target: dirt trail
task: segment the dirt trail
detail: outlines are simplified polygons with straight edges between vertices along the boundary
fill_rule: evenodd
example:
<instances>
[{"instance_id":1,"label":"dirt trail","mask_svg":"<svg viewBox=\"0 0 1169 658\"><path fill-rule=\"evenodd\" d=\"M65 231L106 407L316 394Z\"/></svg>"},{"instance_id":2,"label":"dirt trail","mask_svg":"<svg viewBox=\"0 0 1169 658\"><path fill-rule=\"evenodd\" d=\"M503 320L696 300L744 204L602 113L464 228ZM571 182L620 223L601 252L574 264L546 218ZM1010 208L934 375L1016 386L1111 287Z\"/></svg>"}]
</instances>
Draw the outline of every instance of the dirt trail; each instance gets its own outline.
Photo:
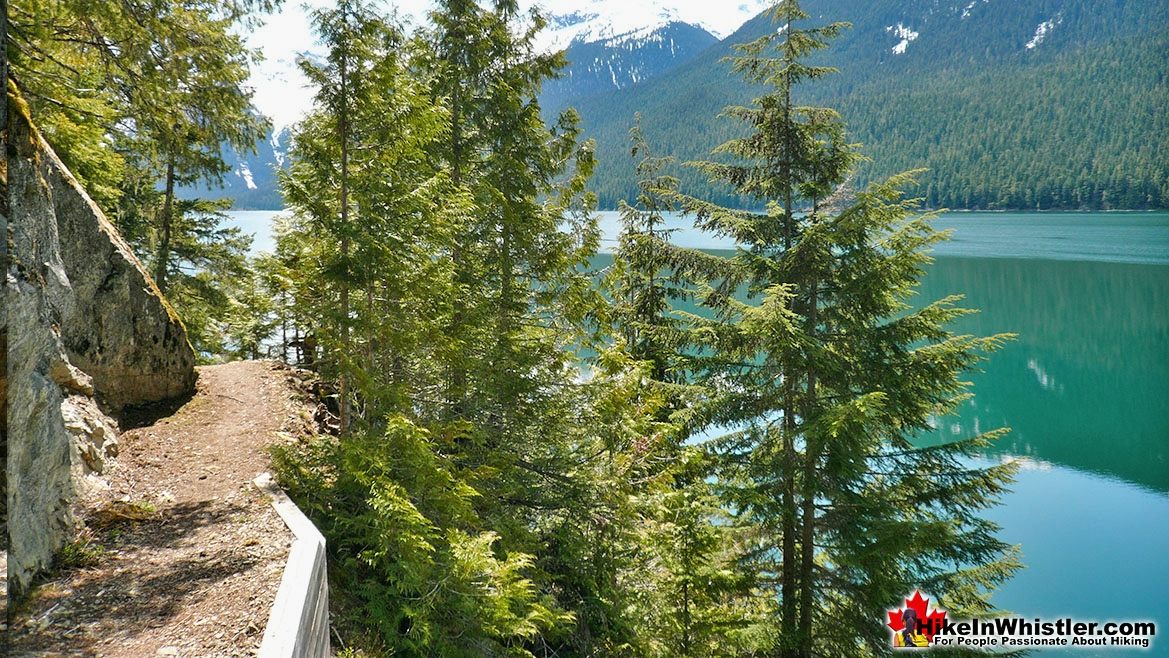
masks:
<instances>
[{"instance_id":1,"label":"dirt trail","mask_svg":"<svg viewBox=\"0 0 1169 658\"><path fill-rule=\"evenodd\" d=\"M118 462L109 474L110 490L92 497L82 512L91 527L91 545L74 550L69 560L21 606L10 638L12 655L142 657L160 655L202 657L254 655L280 580L291 537L265 496L250 483L256 475L270 469L266 447L281 440L281 430L295 425L303 409L287 369L272 362L254 361L199 368L198 393L177 408L154 410L123 420L123 427L137 427L121 434Z\"/></svg>"}]
</instances>

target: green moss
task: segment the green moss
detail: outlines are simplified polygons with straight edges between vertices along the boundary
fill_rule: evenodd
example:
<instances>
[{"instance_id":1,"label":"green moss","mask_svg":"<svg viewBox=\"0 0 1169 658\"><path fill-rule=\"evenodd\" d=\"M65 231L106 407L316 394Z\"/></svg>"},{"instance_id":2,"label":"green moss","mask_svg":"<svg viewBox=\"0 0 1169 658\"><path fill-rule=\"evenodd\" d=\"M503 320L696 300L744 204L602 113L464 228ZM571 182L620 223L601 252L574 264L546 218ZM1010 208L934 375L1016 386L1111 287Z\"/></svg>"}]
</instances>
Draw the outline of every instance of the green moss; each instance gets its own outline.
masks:
<instances>
[{"instance_id":1,"label":"green moss","mask_svg":"<svg viewBox=\"0 0 1169 658\"><path fill-rule=\"evenodd\" d=\"M35 156L37 144L39 140L39 134L31 117L31 109L13 80L9 78L7 82L7 90L9 125L9 136L10 140L21 133L20 127L27 131L27 140L12 141L22 156Z\"/></svg>"},{"instance_id":2,"label":"green moss","mask_svg":"<svg viewBox=\"0 0 1169 658\"><path fill-rule=\"evenodd\" d=\"M98 566L108 551L90 535L83 535L76 540L65 545L61 550L58 556L58 564L63 568L70 569Z\"/></svg>"}]
</instances>

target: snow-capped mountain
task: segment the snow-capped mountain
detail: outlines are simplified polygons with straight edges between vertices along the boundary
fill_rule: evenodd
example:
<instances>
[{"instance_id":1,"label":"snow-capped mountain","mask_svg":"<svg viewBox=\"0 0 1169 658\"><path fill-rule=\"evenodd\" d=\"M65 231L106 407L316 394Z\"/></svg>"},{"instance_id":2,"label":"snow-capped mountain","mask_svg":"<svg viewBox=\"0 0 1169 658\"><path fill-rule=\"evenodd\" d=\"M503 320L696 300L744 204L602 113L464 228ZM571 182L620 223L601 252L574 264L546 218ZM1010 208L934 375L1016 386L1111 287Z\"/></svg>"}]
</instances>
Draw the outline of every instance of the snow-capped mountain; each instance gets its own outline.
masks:
<instances>
[{"instance_id":1,"label":"snow-capped mountain","mask_svg":"<svg viewBox=\"0 0 1169 658\"><path fill-rule=\"evenodd\" d=\"M178 194L184 198L233 198L235 209L275 209L283 206L275 171L284 164L284 155L287 151L292 136L286 127L270 134L255 144L256 153L241 154L229 148L224 151L225 162L232 168L223 178L222 187L213 187L202 184L180 187Z\"/></svg>"},{"instance_id":2,"label":"snow-capped mountain","mask_svg":"<svg viewBox=\"0 0 1169 658\"><path fill-rule=\"evenodd\" d=\"M575 40L567 47L566 53L569 63L561 78L546 83L541 98L542 107L549 111L555 111L572 104L575 100L599 93L625 88L666 73L685 63L718 42L718 38L699 26L681 22L671 22L660 27L647 27L593 41Z\"/></svg>"},{"instance_id":3,"label":"snow-capped mountain","mask_svg":"<svg viewBox=\"0 0 1169 658\"><path fill-rule=\"evenodd\" d=\"M761 11L770 3L766 0L741 0L737 2L722 0L540 0L550 24L540 37L539 46L550 50L567 48L574 43L594 43L641 32L651 32L674 23L689 23L720 39L730 34Z\"/></svg>"}]
</instances>

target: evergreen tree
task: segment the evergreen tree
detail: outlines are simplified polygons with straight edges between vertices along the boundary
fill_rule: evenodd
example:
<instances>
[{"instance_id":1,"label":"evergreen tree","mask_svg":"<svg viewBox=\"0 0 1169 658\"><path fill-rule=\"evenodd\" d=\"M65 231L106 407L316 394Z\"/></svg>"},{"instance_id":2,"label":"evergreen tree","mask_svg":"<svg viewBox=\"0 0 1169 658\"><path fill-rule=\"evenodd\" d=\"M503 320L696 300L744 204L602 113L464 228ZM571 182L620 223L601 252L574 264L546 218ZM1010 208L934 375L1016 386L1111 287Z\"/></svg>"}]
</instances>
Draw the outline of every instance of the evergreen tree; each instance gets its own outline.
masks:
<instances>
[{"instance_id":1,"label":"evergreen tree","mask_svg":"<svg viewBox=\"0 0 1169 658\"><path fill-rule=\"evenodd\" d=\"M519 362L539 349L518 349L519 334L565 317L565 312L547 313L554 306L579 315L577 300L591 286L588 277L576 270L596 248L598 236L594 221L584 211L593 203L583 188L593 166L590 144L580 144L576 113L565 112L550 129L544 122L537 99L543 81L555 75L564 62L562 54L540 54L532 45L545 20L534 11L522 27L516 2L501 0L488 10L469 0L442 1L431 17L434 27L427 37L433 51L427 63L435 94L444 99L450 110L451 129L436 154L447 164L453 180L474 202L473 220L456 236L451 255L462 302L447 330L464 350L451 356L449 398L454 416L489 414L498 432L505 432L508 418L521 410L527 385L539 385L527 376L537 364ZM475 363L492 366L473 371ZM528 319L542 315L543 320L533 323ZM559 330L575 331L562 323Z\"/></svg>"},{"instance_id":2,"label":"evergreen tree","mask_svg":"<svg viewBox=\"0 0 1169 658\"><path fill-rule=\"evenodd\" d=\"M344 360L351 352L350 280L353 274L350 259L350 249L353 236L350 221L351 204L349 190L351 172L349 159L353 144L353 118L356 104L365 99L369 91L365 74L374 64L375 49L386 47L387 34L382 23L373 16L368 6L359 1L341 0L335 10L317 10L313 17L314 25L329 51L323 67L305 58L299 60L300 68L318 88L318 103L326 110L324 115L315 117L321 129L335 137L318 141L313 145L326 151L298 160L303 164L327 170L323 180L312 181L321 187L298 186L306 193L297 196L298 185L286 185L286 197L291 204L316 207L316 218L326 226L339 242L336 260L329 269L338 285L338 302L333 314L340 344L332 353ZM341 432L349 431L351 404L349 386L350 376L345 365L335 363L338 386L338 406ZM334 191L336 199L322 198L326 193ZM312 130L303 130L302 135L311 134ZM297 144L304 150L313 147Z\"/></svg>"},{"instance_id":3,"label":"evergreen tree","mask_svg":"<svg viewBox=\"0 0 1169 658\"><path fill-rule=\"evenodd\" d=\"M654 368L653 379L658 382L677 381L677 373L670 373L669 355L672 347L664 333L676 327L669 312L672 304L686 296L686 290L678 282L669 280L668 262L659 246L668 241L671 231L665 228L665 214L677 210L670 197L677 193L677 179L665 173L665 169L674 163L673 158L653 156L641 129L641 116L637 115L630 131L631 156L641 159L636 168L639 192L634 206L621 201L619 208L622 225L618 250L614 260L615 294L613 314L629 354L634 360L651 362Z\"/></svg>"},{"instance_id":4,"label":"evergreen tree","mask_svg":"<svg viewBox=\"0 0 1169 658\"><path fill-rule=\"evenodd\" d=\"M271 269L273 284L292 293L294 322L305 335L300 344L315 358L320 345L323 375L352 385L339 393L352 412L337 441L327 441L305 454L287 456L286 476L321 523L337 563L346 565L340 599L353 602L374 642L392 652L468 656L488 654L530 655L525 648L567 621L567 616L529 577L534 557L518 548L514 528L501 521L493 467L473 445L480 418L450 419L435 403L454 348L443 332L461 299L455 293L451 255L455 238L470 224L469 195L454 185L445 163L430 156L448 138L449 114L428 92L429 79L420 73L418 43L407 43L396 28L358 3L343 1L337 9L318 13L318 25L331 49L326 66L304 65L319 90L317 108L296 130L289 168L281 177L294 217L281 231Z\"/></svg>"},{"instance_id":5,"label":"evergreen tree","mask_svg":"<svg viewBox=\"0 0 1169 658\"><path fill-rule=\"evenodd\" d=\"M254 143L266 134L268 125L252 108L250 91L244 90L250 63L240 35L233 32L235 18L168 5L157 19L173 27L152 43L159 65L144 70L129 109L135 124L131 148L137 155L150 154L143 164L149 171L162 170L162 195L154 223L153 276L160 290L167 291L172 244L176 238L175 192L176 185L204 180L217 181L229 170L221 155L224 147L254 152Z\"/></svg>"},{"instance_id":6,"label":"evergreen tree","mask_svg":"<svg viewBox=\"0 0 1169 658\"><path fill-rule=\"evenodd\" d=\"M589 144L579 144L574 114L567 113L551 128L544 123L537 100L541 82L561 66L563 57L536 53L532 40L544 21L537 13L521 28L515 2L500 2L488 10L470 2L443 2L432 16L434 27L428 39L432 49L427 69L450 111L451 130L436 152L473 206L450 251L459 305L446 329L453 348L446 358L448 408L439 420L471 422L475 439L467 444L467 458L500 473L483 500L484 511L517 532L502 534L505 540L531 536L530 517L540 508L529 496L554 484L547 474L562 472L567 439L548 441L550 431L561 424L572 369L567 348L583 332L585 315L596 301L585 266L599 239L595 221L586 212L592 201L583 188L593 165ZM503 501L526 500L519 507Z\"/></svg>"},{"instance_id":7,"label":"evergreen tree","mask_svg":"<svg viewBox=\"0 0 1169 658\"><path fill-rule=\"evenodd\" d=\"M668 470L671 485L654 496L655 509L646 534L641 540L660 561L660 572L650 580L658 593L652 624L646 629L651 637L660 638L663 650L657 655L693 658L732 657L762 655L773 645L775 632L768 622L773 613L774 602L766 588L756 587L754 576L736 568L749 546L750 533L735 524L725 508L717 486L711 480L716 462L703 447L687 446L681 450Z\"/></svg>"},{"instance_id":8,"label":"evergreen tree","mask_svg":"<svg viewBox=\"0 0 1169 658\"><path fill-rule=\"evenodd\" d=\"M631 155L637 160L639 194L635 205L621 204L622 229L609 283L612 287L614 338L624 361L606 354L601 373L621 367L638 382L633 396L645 416L657 422L657 438L641 437L618 463L640 463L640 471L615 473L611 490L622 492L633 512L631 542L640 547L641 558L657 568L625 573L624 581L653 592L641 594L636 611L641 617L636 628L649 656L742 656L766 645L761 623L768 605L749 580L733 567L742 554L742 533L727 522L710 478L712 461L701 446L683 445L690 436L687 410L703 397L703 387L693 385L676 350L683 327L671 308L691 296L680 273L670 271L670 253L677 257L682 251L669 249L665 213L674 211L678 180L665 172L673 158L654 156L642 133L640 115L630 131Z\"/></svg>"},{"instance_id":9,"label":"evergreen tree","mask_svg":"<svg viewBox=\"0 0 1169 658\"><path fill-rule=\"evenodd\" d=\"M1011 466L973 468L966 460L1000 433L995 432L961 443L920 448L912 439L966 396L959 376L1005 339L950 335L943 324L964 313L948 298L913 313L906 302L929 259L922 251L941 238L900 194L912 176L902 175L853 195L838 192L858 157L834 111L795 106L792 88L833 72L804 62L846 25L801 28L806 16L795 0L782 0L769 11L781 29L740 47L733 68L766 90L750 107L731 107L724 113L745 123L749 134L718 147L727 160L697 164L710 177L768 210L760 213L727 209L694 197L678 197L702 229L733 238L739 245L729 262L705 264L709 281L699 292L712 317L692 316L691 366L711 390L704 423L739 429L715 441L726 505L755 536L744 572L777 595L775 652L785 656L885 654L889 644L882 611L903 593L920 587L938 594L951 609L972 612L988 609L984 591L1007 577L1016 566L1010 548L994 537L994 526L976 515L995 500L1010 478ZM741 286L749 302L735 299Z\"/></svg>"},{"instance_id":10,"label":"evergreen tree","mask_svg":"<svg viewBox=\"0 0 1169 658\"><path fill-rule=\"evenodd\" d=\"M432 163L429 153L444 132L445 112L429 100L426 87L407 72L409 49L399 30L374 14L366 4L345 0L335 9L318 11L315 21L330 52L322 65L302 59L301 67L318 89L317 109L297 127L290 166L282 175L283 194L297 215L296 229L306 243L328 236L328 244L318 244L318 275L331 285L328 296L315 296L316 317L303 326L323 340L326 373L339 382L338 405L343 431L353 424L352 404L363 406L357 415L369 422L384 413L388 405L370 401L390 394L403 404L413 395L430 394L424 355L414 354L410 338L450 313L449 265L433 256L446 250L464 207L446 172Z\"/></svg>"},{"instance_id":11,"label":"evergreen tree","mask_svg":"<svg viewBox=\"0 0 1169 658\"><path fill-rule=\"evenodd\" d=\"M235 28L254 24L257 11L269 11L280 3L267 0L195 0L177 5L144 0L97 4L86 0L17 0L9 4L10 28L6 45L14 76L28 100L40 130L98 203L112 218L120 215L123 181L148 175L165 184L165 170L173 165L176 179L217 179L225 170L220 155L224 143L248 150L265 127L251 111L249 94L243 87L251 58ZM148 214L159 212L152 198Z\"/></svg>"},{"instance_id":12,"label":"evergreen tree","mask_svg":"<svg viewBox=\"0 0 1169 658\"><path fill-rule=\"evenodd\" d=\"M247 254L253 239L234 227L224 227L226 203L222 201L176 200L173 207L172 236L167 261L166 276L171 282L167 297L180 311L192 345L201 361L212 362L230 358L233 352L229 328L234 308L240 303L240 294L246 291L251 274ZM256 317L255 322L265 323L264 317Z\"/></svg>"},{"instance_id":13,"label":"evergreen tree","mask_svg":"<svg viewBox=\"0 0 1169 658\"><path fill-rule=\"evenodd\" d=\"M228 169L223 160L224 147L250 151L267 126L253 110L245 84L253 54L246 50L237 28L253 24L255 10L271 10L277 3L261 0L196 0L179 4L137 0L103 4L76 0L19 0L11 5L14 26L6 46L13 60L15 74L42 133L147 264L159 288L169 294L184 319L197 352L206 360L224 356L227 313L237 278L244 276L246 244L236 232L220 228L226 203L176 200L175 185L202 180L216 183Z\"/></svg>"}]
</instances>

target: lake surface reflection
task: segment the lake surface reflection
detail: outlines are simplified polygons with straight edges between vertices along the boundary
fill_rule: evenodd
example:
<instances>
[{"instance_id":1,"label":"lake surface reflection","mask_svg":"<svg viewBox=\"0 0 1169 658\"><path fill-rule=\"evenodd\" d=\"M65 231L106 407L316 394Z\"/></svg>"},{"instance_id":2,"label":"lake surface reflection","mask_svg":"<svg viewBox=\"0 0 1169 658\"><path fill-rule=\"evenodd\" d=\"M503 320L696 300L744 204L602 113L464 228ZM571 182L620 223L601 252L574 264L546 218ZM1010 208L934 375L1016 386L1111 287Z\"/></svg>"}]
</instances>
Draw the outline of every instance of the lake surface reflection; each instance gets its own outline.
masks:
<instances>
[{"instance_id":1,"label":"lake surface reflection","mask_svg":"<svg viewBox=\"0 0 1169 658\"><path fill-rule=\"evenodd\" d=\"M1169 265L983 258L942 257L935 261L920 290L923 301L957 293L966 294L965 305L982 311L954 324L957 331L982 335L1001 332L1015 332L1019 337L993 356L981 372L970 376L977 395L941 428L943 435L964 436L1007 424L1014 431L995 449L1001 453L1028 457L1131 482L1158 494L1169 494Z\"/></svg>"},{"instance_id":2,"label":"lake surface reflection","mask_svg":"<svg viewBox=\"0 0 1169 658\"><path fill-rule=\"evenodd\" d=\"M1077 616L1090 619L1152 619L1169 624L1169 432L1169 265L1067 260L940 257L920 287L923 301L959 292L966 295L966 305L982 311L955 324L957 330L978 335L1009 331L1019 335L971 376L976 395L953 416L942 421L933 440L959 438L1006 425L1013 431L993 448L987 458L1022 457L1025 464L1012 491L989 515L1003 526L1002 538L1022 546L1025 568L995 596L1000 606L1027 616ZM1037 655L1106 656L1117 652L1094 650L1045 651ZM1161 637L1155 645L1154 655L1169 649L1169 638Z\"/></svg>"}]
</instances>

